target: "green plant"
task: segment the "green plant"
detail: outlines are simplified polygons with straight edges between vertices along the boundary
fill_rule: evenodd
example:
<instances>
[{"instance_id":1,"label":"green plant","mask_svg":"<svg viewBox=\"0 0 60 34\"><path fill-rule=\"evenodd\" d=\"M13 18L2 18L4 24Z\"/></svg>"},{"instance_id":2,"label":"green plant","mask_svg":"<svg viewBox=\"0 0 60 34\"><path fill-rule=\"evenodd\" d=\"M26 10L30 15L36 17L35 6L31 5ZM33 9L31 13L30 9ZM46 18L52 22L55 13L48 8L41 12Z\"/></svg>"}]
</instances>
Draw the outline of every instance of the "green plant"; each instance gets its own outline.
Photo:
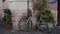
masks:
<instances>
[{"instance_id":1,"label":"green plant","mask_svg":"<svg viewBox=\"0 0 60 34\"><path fill-rule=\"evenodd\" d=\"M9 9L4 9L4 14L12 15L11 14L11 10Z\"/></svg>"},{"instance_id":2,"label":"green plant","mask_svg":"<svg viewBox=\"0 0 60 34\"><path fill-rule=\"evenodd\" d=\"M48 23L46 22L54 22L55 21L53 15L50 10L45 10L47 11L43 12L41 17L44 21L44 22Z\"/></svg>"},{"instance_id":3,"label":"green plant","mask_svg":"<svg viewBox=\"0 0 60 34\"><path fill-rule=\"evenodd\" d=\"M38 10L37 15L36 13L37 20L38 22L41 18L42 19L46 22L50 22L48 21L53 22L54 22L54 18L51 12L48 8L49 8L48 2L45 0L43 0L41 1L34 5L36 5L35 8L36 6L36 10Z\"/></svg>"},{"instance_id":4,"label":"green plant","mask_svg":"<svg viewBox=\"0 0 60 34\"><path fill-rule=\"evenodd\" d=\"M3 19L5 23L6 22L11 22L11 16L7 15L5 15Z\"/></svg>"},{"instance_id":5,"label":"green plant","mask_svg":"<svg viewBox=\"0 0 60 34\"><path fill-rule=\"evenodd\" d=\"M6 24L7 23L11 24L12 22L11 17L11 13L10 9L4 9L4 15L3 20Z\"/></svg>"},{"instance_id":6,"label":"green plant","mask_svg":"<svg viewBox=\"0 0 60 34\"><path fill-rule=\"evenodd\" d=\"M38 22L43 12L46 12L44 11L48 9L48 2L45 0L41 0L43 1L38 2L35 7L37 8L38 12L37 11L36 15Z\"/></svg>"}]
</instances>

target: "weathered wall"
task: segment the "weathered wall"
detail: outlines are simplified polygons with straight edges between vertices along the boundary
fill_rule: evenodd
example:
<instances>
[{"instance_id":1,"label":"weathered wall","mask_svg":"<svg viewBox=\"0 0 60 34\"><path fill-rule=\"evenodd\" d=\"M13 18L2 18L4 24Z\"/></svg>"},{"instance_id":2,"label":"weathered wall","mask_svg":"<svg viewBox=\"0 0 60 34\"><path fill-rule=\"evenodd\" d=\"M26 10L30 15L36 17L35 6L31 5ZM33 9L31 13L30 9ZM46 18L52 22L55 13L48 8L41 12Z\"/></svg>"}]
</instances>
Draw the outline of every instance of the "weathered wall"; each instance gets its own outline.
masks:
<instances>
[{"instance_id":1,"label":"weathered wall","mask_svg":"<svg viewBox=\"0 0 60 34\"><path fill-rule=\"evenodd\" d=\"M12 23L13 23L13 27L12 27L13 30L19 30L19 28L18 28L18 23L19 23L19 21L21 19L21 17L23 15L23 13L27 12L27 10L21 10L22 9L25 8L25 9L28 7L26 5L25 3L24 4L20 4L18 1L17 3L13 3L13 2L11 3L8 2L8 0L6 2L3 3L1 2L2 0L0 0L0 14L2 16L3 15L3 10L4 8L10 8L12 13ZM57 19L57 10L56 10L57 9L57 4L50 5L51 6L51 10L54 16ZM31 19L33 21L34 24L36 20L35 20L35 18L33 17ZM17 1L17 0L16 0ZM13 4L12 3L13 3ZM25 6L25 7L24 7ZM30 7L31 8L31 7ZM2 14L1 14L2 13Z\"/></svg>"},{"instance_id":2,"label":"weathered wall","mask_svg":"<svg viewBox=\"0 0 60 34\"><path fill-rule=\"evenodd\" d=\"M12 28L13 30L19 30L18 25L20 19L22 18L21 16L23 16L23 13L28 12L26 11L27 5L25 3L22 4L22 3L19 2L15 2L13 6L9 7L14 10L11 10L12 13L12 23L13 23L13 27ZM57 20L57 11L56 8L57 8L57 5L56 4L50 5L51 6L51 8L50 7L51 11L53 14L56 20ZM36 23L36 21L34 17L31 18L31 20L33 21L34 24ZM12 4L11 5L12 5ZM14 6L14 7L13 7ZM54 6L55 6L55 7ZM54 7L54 8L53 7ZM25 10L24 9L25 9Z\"/></svg>"},{"instance_id":3,"label":"weathered wall","mask_svg":"<svg viewBox=\"0 0 60 34\"><path fill-rule=\"evenodd\" d=\"M12 10L12 25L13 23L12 29L15 30L19 30L18 27L19 20L21 19L23 14L25 10ZM21 12L20 13L20 11L21 11Z\"/></svg>"},{"instance_id":4,"label":"weathered wall","mask_svg":"<svg viewBox=\"0 0 60 34\"><path fill-rule=\"evenodd\" d=\"M1 19L4 15L3 9L9 8L8 7L8 1L7 0L4 2L1 1L3 0L0 0L0 11Z\"/></svg>"},{"instance_id":5,"label":"weathered wall","mask_svg":"<svg viewBox=\"0 0 60 34\"><path fill-rule=\"evenodd\" d=\"M0 0L0 13L1 19L3 16L3 5L2 0Z\"/></svg>"}]
</instances>

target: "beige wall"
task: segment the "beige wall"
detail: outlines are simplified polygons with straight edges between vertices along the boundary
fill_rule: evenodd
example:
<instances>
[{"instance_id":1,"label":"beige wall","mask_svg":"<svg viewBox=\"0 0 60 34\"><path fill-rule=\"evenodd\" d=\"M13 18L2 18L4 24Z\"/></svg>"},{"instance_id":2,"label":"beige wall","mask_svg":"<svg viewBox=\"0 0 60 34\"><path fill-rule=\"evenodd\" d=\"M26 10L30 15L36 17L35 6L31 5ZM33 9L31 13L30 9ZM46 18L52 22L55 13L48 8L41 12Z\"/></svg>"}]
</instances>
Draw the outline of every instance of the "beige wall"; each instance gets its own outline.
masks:
<instances>
[{"instance_id":1,"label":"beige wall","mask_svg":"<svg viewBox=\"0 0 60 34\"><path fill-rule=\"evenodd\" d=\"M24 12L25 10L11 10L12 14L12 21L13 25L12 29L15 30L19 30L18 25L20 19L22 18L23 12L26 13ZM21 12L19 11L23 11Z\"/></svg>"},{"instance_id":2,"label":"beige wall","mask_svg":"<svg viewBox=\"0 0 60 34\"><path fill-rule=\"evenodd\" d=\"M2 0L0 0L0 13L1 19L3 16L3 5Z\"/></svg>"},{"instance_id":3,"label":"beige wall","mask_svg":"<svg viewBox=\"0 0 60 34\"><path fill-rule=\"evenodd\" d=\"M15 30L19 30L18 26L19 20L20 20L22 15L24 15L22 14L28 12L25 10L21 10L19 9L20 7L23 8L25 7L21 7L19 4L15 3L17 4L13 4L16 6L14 7L12 5L10 5L9 4L8 0L7 1L3 3L1 1L3 0L0 0L0 15L3 16L4 12L3 14L3 9L8 8L10 8L8 7L11 6L13 7L10 7L11 9L13 8L14 9L10 11L12 12L12 21L13 25L12 29ZM52 12L56 18L57 15L57 11L53 12L55 11L53 9ZM35 22L36 21L34 17L31 18L33 22L34 24ZM19 6L17 7L18 4ZM25 6L25 5L24 4L24 6ZM56 15L55 16L55 14L56 14Z\"/></svg>"},{"instance_id":4,"label":"beige wall","mask_svg":"<svg viewBox=\"0 0 60 34\"><path fill-rule=\"evenodd\" d=\"M4 15L3 9L4 9L8 8L8 4L7 0L3 3L2 0L0 0L0 11L1 19Z\"/></svg>"}]
</instances>

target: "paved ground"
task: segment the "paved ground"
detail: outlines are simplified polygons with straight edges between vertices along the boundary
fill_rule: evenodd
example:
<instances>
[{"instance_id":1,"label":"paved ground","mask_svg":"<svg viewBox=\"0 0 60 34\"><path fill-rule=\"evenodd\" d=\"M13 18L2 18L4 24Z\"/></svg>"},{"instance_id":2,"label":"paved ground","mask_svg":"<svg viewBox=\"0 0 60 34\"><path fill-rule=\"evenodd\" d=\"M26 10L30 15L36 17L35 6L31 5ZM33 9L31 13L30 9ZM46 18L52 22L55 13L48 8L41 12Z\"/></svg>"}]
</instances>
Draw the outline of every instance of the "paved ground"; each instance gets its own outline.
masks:
<instances>
[{"instance_id":1,"label":"paved ground","mask_svg":"<svg viewBox=\"0 0 60 34\"><path fill-rule=\"evenodd\" d=\"M53 32L49 33L44 33L39 31L35 31L23 32L22 31L12 32L12 30L8 30L0 27L0 34L59 34L60 32L60 25L59 27L55 27L55 30Z\"/></svg>"},{"instance_id":2,"label":"paved ground","mask_svg":"<svg viewBox=\"0 0 60 34\"><path fill-rule=\"evenodd\" d=\"M60 26L56 26L54 31L50 33L44 33L40 31L35 31L23 32L22 31L12 32L12 30L10 30L4 29L4 28L0 26L0 33L1 34L60 34ZM0 20L0 25L1 25L2 22Z\"/></svg>"}]
</instances>

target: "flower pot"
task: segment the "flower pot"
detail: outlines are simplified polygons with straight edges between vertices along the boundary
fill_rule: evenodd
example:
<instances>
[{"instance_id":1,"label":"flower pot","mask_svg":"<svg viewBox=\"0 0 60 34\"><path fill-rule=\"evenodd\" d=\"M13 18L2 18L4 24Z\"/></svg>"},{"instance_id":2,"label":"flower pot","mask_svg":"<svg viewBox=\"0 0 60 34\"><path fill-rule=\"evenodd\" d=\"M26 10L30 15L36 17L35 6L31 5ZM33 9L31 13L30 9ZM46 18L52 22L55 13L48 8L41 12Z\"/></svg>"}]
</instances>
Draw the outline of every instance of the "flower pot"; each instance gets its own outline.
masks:
<instances>
[{"instance_id":1,"label":"flower pot","mask_svg":"<svg viewBox=\"0 0 60 34\"><path fill-rule=\"evenodd\" d=\"M7 29L11 29L12 25L11 27L11 24L7 23L4 23L4 28Z\"/></svg>"}]
</instances>

